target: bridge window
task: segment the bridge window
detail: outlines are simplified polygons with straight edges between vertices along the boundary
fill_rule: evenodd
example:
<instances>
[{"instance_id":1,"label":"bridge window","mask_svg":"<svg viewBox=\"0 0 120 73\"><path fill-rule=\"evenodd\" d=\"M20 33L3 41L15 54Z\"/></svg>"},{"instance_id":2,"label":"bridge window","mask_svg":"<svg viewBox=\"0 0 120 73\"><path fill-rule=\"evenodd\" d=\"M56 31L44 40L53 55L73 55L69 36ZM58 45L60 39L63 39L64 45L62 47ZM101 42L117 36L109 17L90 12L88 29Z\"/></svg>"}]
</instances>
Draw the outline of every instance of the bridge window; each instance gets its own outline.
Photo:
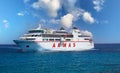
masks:
<instances>
[{"instance_id":1,"label":"bridge window","mask_svg":"<svg viewBox=\"0 0 120 73\"><path fill-rule=\"evenodd\" d=\"M54 39L49 39L49 41L54 41Z\"/></svg>"},{"instance_id":2,"label":"bridge window","mask_svg":"<svg viewBox=\"0 0 120 73\"><path fill-rule=\"evenodd\" d=\"M43 39L43 41L48 41L48 39Z\"/></svg>"},{"instance_id":3,"label":"bridge window","mask_svg":"<svg viewBox=\"0 0 120 73\"><path fill-rule=\"evenodd\" d=\"M66 39L66 41L71 41L71 39Z\"/></svg>"},{"instance_id":4,"label":"bridge window","mask_svg":"<svg viewBox=\"0 0 120 73\"><path fill-rule=\"evenodd\" d=\"M55 41L60 41L60 39L55 39Z\"/></svg>"},{"instance_id":5,"label":"bridge window","mask_svg":"<svg viewBox=\"0 0 120 73\"><path fill-rule=\"evenodd\" d=\"M29 33L44 33L44 31L42 30L30 30Z\"/></svg>"}]
</instances>

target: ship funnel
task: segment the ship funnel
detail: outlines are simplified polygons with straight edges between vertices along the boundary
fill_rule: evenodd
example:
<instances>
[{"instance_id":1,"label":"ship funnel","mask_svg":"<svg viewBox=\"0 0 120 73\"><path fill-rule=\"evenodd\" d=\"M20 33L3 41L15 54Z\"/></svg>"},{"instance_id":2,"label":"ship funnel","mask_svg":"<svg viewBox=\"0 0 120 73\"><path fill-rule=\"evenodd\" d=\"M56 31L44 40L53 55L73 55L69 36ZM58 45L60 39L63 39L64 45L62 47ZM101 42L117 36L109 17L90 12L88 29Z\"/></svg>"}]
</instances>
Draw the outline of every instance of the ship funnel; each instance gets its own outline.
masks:
<instances>
[{"instance_id":1,"label":"ship funnel","mask_svg":"<svg viewBox=\"0 0 120 73\"><path fill-rule=\"evenodd\" d=\"M60 29L61 30L65 30L62 26Z\"/></svg>"}]
</instances>

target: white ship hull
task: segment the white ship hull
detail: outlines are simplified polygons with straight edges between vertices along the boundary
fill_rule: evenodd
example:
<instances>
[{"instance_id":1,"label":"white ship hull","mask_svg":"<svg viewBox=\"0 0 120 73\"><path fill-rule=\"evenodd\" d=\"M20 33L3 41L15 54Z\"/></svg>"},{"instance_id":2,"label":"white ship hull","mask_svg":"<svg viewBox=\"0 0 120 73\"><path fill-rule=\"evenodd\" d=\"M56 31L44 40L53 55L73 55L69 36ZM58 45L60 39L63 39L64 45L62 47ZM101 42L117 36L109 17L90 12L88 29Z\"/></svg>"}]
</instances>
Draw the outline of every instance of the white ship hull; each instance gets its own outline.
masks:
<instances>
[{"instance_id":1,"label":"white ship hull","mask_svg":"<svg viewBox=\"0 0 120 73\"><path fill-rule=\"evenodd\" d=\"M85 41L68 41L70 42L66 41L61 42L57 41L54 42L50 41L32 41L18 40L14 40L14 41L22 50L27 51L78 51L89 50L93 48L94 48L94 43L93 42Z\"/></svg>"}]
</instances>

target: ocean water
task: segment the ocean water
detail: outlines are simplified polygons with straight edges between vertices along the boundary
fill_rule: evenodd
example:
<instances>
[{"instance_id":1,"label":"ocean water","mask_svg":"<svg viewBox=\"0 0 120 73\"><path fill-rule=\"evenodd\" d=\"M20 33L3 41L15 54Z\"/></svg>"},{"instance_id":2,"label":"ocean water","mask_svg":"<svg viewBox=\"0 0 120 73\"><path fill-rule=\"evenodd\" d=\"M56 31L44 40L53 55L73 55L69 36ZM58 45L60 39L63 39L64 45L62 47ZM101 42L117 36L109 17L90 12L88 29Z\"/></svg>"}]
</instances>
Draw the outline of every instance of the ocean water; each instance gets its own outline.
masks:
<instances>
[{"instance_id":1,"label":"ocean water","mask_svg":"<svg viewBox=\"0 0 120 73\"><path fill-rule=\"evenodd\" d=\"M95 44L95 50L86 51L74 52L21 52L17 46L13 45L0 45L0 73L120 73L120 44Z\"/></svg>"}]
</instances>

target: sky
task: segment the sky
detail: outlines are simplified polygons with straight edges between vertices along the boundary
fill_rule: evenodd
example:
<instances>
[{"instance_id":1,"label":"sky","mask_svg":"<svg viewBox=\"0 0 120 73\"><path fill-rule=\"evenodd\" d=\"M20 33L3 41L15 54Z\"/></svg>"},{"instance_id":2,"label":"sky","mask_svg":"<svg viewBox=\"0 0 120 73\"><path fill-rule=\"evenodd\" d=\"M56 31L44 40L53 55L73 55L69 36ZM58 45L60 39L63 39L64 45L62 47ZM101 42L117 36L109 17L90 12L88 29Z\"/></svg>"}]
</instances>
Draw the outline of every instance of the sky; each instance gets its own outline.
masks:
<instances>
[{"instance_id":1,"label":"sky","mask_svg":"<svg viewBox=\"0 0 120 73\"><path fill-rule=\"evenodd\" d=\"M23 35L25 33L30 29L35 28L40 24L44 27L56 29L59 29L61 26L69 30L74 26L78 27L80 30L84 30L88 31L92 33L94 42L97 43L120 43L120 4L120 0L0 0L0 44L14 44L13 40L19 39L19 37Z\"/></svg>"}]
</instances>

